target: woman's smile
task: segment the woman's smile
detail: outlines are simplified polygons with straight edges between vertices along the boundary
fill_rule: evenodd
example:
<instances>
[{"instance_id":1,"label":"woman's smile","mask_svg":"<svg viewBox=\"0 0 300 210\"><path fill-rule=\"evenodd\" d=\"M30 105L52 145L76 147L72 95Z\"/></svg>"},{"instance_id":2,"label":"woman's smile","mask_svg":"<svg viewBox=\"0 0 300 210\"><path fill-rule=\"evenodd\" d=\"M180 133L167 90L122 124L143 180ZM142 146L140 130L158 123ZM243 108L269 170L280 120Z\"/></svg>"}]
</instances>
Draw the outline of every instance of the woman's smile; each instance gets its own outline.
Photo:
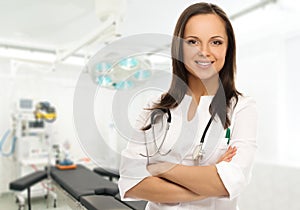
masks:
<instances>
[{"instance_id":1,"label":"woman's smile","mask_svg":"<svg viewBox=\"0 0 300 210\"><path fill-rule=\"evenodd\" d=\"M207 69L211 68L213 63L215 63L213 61L205 60L196 60L195 62L199 68L200 67L202 69Z\"/></svg>"}]
</instances>

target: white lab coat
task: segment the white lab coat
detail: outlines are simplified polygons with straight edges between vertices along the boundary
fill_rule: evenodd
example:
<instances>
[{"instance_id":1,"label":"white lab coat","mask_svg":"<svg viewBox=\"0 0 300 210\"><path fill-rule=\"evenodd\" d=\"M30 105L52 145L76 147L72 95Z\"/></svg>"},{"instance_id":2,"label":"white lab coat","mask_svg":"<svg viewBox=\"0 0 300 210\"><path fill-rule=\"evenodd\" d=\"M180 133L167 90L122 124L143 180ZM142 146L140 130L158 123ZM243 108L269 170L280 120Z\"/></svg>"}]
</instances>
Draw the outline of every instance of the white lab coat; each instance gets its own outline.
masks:
<instances>
[{"instance_id":1,"label":"white lab coat","mask_svg":"<svg viewBox=\"0 0 300 210\"><path fill-rule=\"evenodd\" d=\"M170 149L172 151L165 156L156 155L153 157L149 158L151 163L161 161L165 161L187 165L211 165L216 164L217 171L224 185L229 193L229 197L211 197L204 200L174 204L172 205L149 202L146 209L172 210L187 209L216 210L237 210L237 199L245 187L249 182L255 154L257 148L256 141L256 128L257 120L256 105L253 99L249 97L239 96L238 102L231 112L231 139L228 146L228 139L225 139L225 131L219 121L214 120L209 129L205 139L204 145L205 155L201 162L195 162L192 158L193 150L199 142L204 129L210 117L208 109L213 96L202 96L195 117L190 121L187 120L187 111L192 99L190 96L186 95L180 105L171 111L172 121L161 151L165 153ZM146 177L152 175L146 170L147 159L140 154L146 154L145 144L145 140L139 136L136 138L133 137L133 141L128 143L127 148L122 152L122 156L120 168L119 190L123 200L136 200L129 198L124 199L124 193L137 184ZM229 145L237 147L237 152L231 162L225 162L215 163L219 158L227 149ZM140 128L149 122L149 111L143 110L137 121L137 127ZM148 144L149 155L154 152L153 145ZM151 135L147 132L147 143L151 141ZM160 137L157 133L158 145L160 145ZM235 100L232 100L233 105Z\"/></svg>"}]
</instances>

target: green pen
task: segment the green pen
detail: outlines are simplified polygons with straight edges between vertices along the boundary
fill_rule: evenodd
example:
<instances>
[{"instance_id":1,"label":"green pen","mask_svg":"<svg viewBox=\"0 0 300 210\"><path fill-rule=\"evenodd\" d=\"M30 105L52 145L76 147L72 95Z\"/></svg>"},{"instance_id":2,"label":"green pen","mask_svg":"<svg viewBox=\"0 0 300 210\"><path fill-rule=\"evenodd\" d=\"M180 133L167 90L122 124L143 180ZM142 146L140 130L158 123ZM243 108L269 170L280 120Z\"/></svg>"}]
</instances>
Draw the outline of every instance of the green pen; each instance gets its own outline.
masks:
<instances>
[{"instance_id":1,"label":"green pen","mask_svg":"<svg viewBox=\"0 0 300 210\"><path fill-rule=\"evenodd\" d=\"M225 138L227 138L228 139L227 144L227 146L230 142L230 128L227 128Z\"/></svg>"}]
</instances>

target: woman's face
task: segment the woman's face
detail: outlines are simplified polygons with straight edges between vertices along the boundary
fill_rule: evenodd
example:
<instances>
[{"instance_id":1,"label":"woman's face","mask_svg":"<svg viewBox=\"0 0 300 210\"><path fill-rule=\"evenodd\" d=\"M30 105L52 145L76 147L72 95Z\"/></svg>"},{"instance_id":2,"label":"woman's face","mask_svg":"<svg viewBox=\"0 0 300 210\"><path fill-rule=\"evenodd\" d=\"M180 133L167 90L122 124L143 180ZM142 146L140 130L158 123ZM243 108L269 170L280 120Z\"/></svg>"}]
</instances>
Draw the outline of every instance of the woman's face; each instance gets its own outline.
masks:
<instances>
[{"instance_id":1,"label":"woman's face","mask_svg":"<svg viewBox=\"0 0 300 210\"><path fill-rule=\"evenodd\" d=\"M189 77L193 77L197 79L206 80L211 78L219 72L223 67L225 62L226 52L228 44L228 40L225 27L225 23L215 14L207 14L203 15L201 14L191 17L187 22L184 33L183 50L183 59L185 66L189 73Z\"/></svg>"}]
</instances>

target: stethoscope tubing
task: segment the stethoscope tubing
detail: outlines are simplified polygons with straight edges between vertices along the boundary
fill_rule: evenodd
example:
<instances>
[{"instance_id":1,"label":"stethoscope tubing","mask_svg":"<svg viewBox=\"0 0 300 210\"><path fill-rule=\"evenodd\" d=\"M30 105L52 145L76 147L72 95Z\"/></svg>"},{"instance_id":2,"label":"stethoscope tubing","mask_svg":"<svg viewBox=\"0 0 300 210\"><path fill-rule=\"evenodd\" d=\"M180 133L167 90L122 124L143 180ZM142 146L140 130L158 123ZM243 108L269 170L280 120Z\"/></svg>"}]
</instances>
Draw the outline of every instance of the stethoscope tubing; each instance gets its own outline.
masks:
<instances>
[{"instance_id":1,"label":"stethoscope tubing","mask_svg":"<svg viewBox=\"0 0 300 210\"><path fill-rule=\"evenodd\" d=\"M152 133L154 145L156 150L155 151L153 154L149 154L147 138L145 132L144 134L146 150L146 155L140 153L141 156L147 158L147 162L149 165L149 158L152 157L153 157L158 154L162 156L165 156L169 154L172 150L173 149L170 149L166 152L165 153L161 152L162 146L164 145L168 131L170 126L171 120L171 113L169 109L168 108L166 109L155 109L151 114L151 124L150 129L152 129ZM157 143L157 140L155 134L154 127L155 121L154 123L155 117L155 115L160 114L164 115L166 112L168 115L166 128L164 133L162 141L158 147ZM205 138L207 132L213 120L216 113L213 113L210 118L202 134L200 141L200 145L203 145Z\"/></svg>"},{"instance_id":2,"label":"stethoscope tubing","mask_svg":"<svg viewBox=\"0 0 300 210\"><path fill-rule=\"evenodd\" d=\"M170 149L166 152L165 153L161 152L162 146L164 145L165 141L170 125L169 126L169 122L167 119L167 123L166 127L162 141L158 147L157 142L157 141L155 133L154 124L154 114L156 114L155 112L152 116L151 114L151 125L153 140L156 149L154 153L150 155L149 152L148 148L148 144L146 135L144 135L146 147L146 155L140 153L141 156L146 157L152 157L156 155L157 154L162 155L160 156L165 156L171 152L171 149ZM168 114L169 116L169 113Z\"/></svg>"}]
</instances>

